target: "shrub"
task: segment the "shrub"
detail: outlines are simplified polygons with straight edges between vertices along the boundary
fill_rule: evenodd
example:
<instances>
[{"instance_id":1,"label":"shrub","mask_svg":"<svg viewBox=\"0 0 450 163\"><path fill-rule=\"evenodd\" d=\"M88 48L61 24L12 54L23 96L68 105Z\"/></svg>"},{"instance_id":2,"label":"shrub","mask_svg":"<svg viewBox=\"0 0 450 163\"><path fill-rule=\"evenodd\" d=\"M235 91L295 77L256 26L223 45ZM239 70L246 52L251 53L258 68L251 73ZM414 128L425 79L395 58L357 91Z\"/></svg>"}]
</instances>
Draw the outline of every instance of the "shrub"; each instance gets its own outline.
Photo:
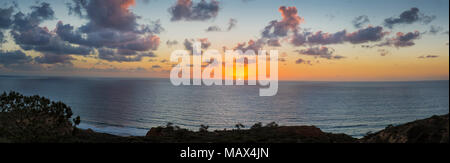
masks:
<instances>
[{"instance_id":1,"label":"shrub","mask_svg":"<svg viewBox=\"0 0 450 163\"><path fill-rule=\"evenodd\" d=\"M263 127L263 126L261 122L259 122L255 124L250 128L253 129L258 129Z\"/></svg>"},{"instance_id":2,"label":"shrub","mask_svg":"<svg viewBox=\"0 0 450 163\"><path fill-rule=\"evenodd\" d=\"M279 126L276 122L272 122L268 124L264 127L275 128Z\"/></svg>"},{"instance_id":3,"label":"shrub","mask_svg":"<svg viewBox=\"0 0 450 163\"><path fill-rule=\"evenodd\" d=\"M38 96L24 96L16 92L5 93L0 95L0 136L8 137L10 139L22 142L38 142L53 141L57 140L61 137L65 137L71 135L75 126L72 123L71 118L73 113L70 107L61 102L53 102L46 98ZM80 117L76 117L73 121L76 126L81 122Z\"/></svg>"},{"instance_id":4,"label":"shrub","mask_svg":"<svg viewBox=\"0 0 450 163\"><path fill-rule=\"evenodd\" d=\"M208 132L209 126L205 125L202 124L199 129L199 132Z\"/></svg>"},{"instance_id":5,"label":"shrub","mask_svg":"<svg viewBox=\"0 0 450 163\"><path fill-rule=\"evenodd\" d=\"M241 128L245 128L245 126L243 124L239 123L234 126L238 129L236 130L240 130Z\"/></svg>"}]
</instances>

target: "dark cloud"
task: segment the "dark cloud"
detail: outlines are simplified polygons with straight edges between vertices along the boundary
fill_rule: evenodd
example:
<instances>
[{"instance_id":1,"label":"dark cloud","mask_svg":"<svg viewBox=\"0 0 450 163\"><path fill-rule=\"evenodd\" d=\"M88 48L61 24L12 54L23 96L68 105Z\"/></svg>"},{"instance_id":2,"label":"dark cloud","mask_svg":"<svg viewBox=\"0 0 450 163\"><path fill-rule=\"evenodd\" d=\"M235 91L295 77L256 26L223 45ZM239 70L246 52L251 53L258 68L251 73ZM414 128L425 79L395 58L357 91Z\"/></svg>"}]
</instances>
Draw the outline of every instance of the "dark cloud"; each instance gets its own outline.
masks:
<instances>
[{"instance_id":1,"label":"dark cloud","mask_svg":"<svg viewBox=\"0 0 450 163\"><path fill-rule=\"evenodd\" d=\"M422 59L426 59L437 58L440 56L434 55L428 55L424 56L420 56L417 58Z\"/></svg>"},{"instance_id":2,"label":"dark cloud","mask_svg":"<svg viewBox=\"0 0 450 163\"><path fill-rule=\"evenodd\" d=\"M435 35L441 32L442 30L443 32L443 28L439 26L435 26L434 25L430 26L430 28L428 32L433 35Z\"/></svg>"},{"instance_id":3,"label":"dark cloud","mask_svg":"<svg viewBox=\"0 0 450 163\"><path fill-rule=\"evenodd\" d=\"M420 32L416 31L414 32L409 32L405 34L401 32L398 32L395 38L391 40L391 44L392 44L396 47L406 47L415 45L414 40L419 39L421 35Z\"/></svg>"},{"instance_id":4,"label":"dark cloud","mask_svg":"<svg viewBox=\"0 0 450 163\"><path fill-rule=\"evenodd\" d=\"M174 46L178 44L178 41L174 40L173 41L169 40L166 42L166 45L170 47Z\"/></svg>"},{"instance_id":5,"label":"dark cloud","mask_svg":"<svg viewBox=\"0 0 450 163\"><path fill-rule=\"evenodd\" d=\"M145 34L141 34L134 31L125 32L117 30L111 29L102 28L97 30L93 32L89 32L85 33L80 31L81 30L76 31L73 26L59 22L57 26L56 32L62 39L71 43L83 45L91 47L103 47L125 49L139 51L156 50L160 43L160 38L152 33ZM83 37L84 34L87 37Z\"/></svg>"},{"instance_id":6,"label":"dark cloud","mask_svg":"<svg viewBox=\"0 0 450 163\"><path fill-rule=\"evenodd\" d=\"M82 17L88 20L89 22L77 29L69 24L64 24L60 21L57 25L56 32L60 38L71 43L100 49L99 58L109 61L130 62L138 61L144 57L142 54L155 50L159 47L160 39L156 34L158 34L164 30L159 20L149 22L151 23L145 25L136 23L140 17L129 10L129 7L135 5L135 0L73 0L73 3L68 5L70 10L73 13ZM103 49L112 49L115 53L108 53Z\"/></svg>"},{"instance_id":7,"label":"dark cloud","mask_svg":"<svg viewBox=\"0 0 450 163\"><path fill-rule=\"evenodd\" d=\"M297 59L295 63L298 64L305 64L312 65L310 60L305 60L301 58L300 58L298 59Z\"/></svg>"},{"instance_id":8,"label":"dark cloud","mask_svg":"<svg viewBox=\"0 0 450 163\"><path fill-rule=\"evenodd\" d=\"M39 45L22 45L23 50L33 50L45 53L46 54L48 53L62 55L83 55L85 56L91 54L92 48L90 48L83 46L74 46L69 44L69 43L62 41L55 37L52 37L47 44Z\"/></svg>"},{"instance_id":9,"label":"dark cloud","mask_svg":"<svg viewBox=\"0 0 450 163\"><path fill-rule=\"evenodd\" d=\"M342 59L345 57L341 56L336 56L333 54L335 51L336 50L326 47L313 47L311 48L300 50L295 51L302 55L312 56L317 58L334 59Z\"/></svg>"},{"instance_id":10,"label":"dark cloud","mask_svg":"<svg viewBox=\"0 0 450 163\"><path fill-rule=\"evenodd\" d=\"M398 48L403 47L408 47L416 45L414 41L420 39L422 34L418 31L414 31L416 32L410 32L406 33L406 34L402 32L398 32L395 37L387 39L386 40L382 42L372 46L368 45L364 45L361 47L366 48L380 47L389 46L393 46Z\"/></svg>"},{"instance_id":11,"label":"dark cloud","mask_svg":"<svg viewBox=\"0 0 450 163\"><path fill-rule=\"evenodd\" d=\"M298 11L296 7L287 7L283 6L279 8L279 12L281 12L282 16L282 20L280 21L274 20L270 22L268 26L265 27L263 32L262 33L263 38L286 37L289 31L295 32L299 29L299 25L305 20L298 15Z\"/></svg>"},{"instance_id":12,"label":"dark cloud","mask_svg":"<svg viewBox=\"0 0 450 163\"><path fill-rule=\"evenodd\" d=\"M128 10L129 6L135 5L135 0L91 0L86 4L85 9L88 17L90 21L88 27L95 29L86 29L89 30L94 30L100 28L105 28L114 29L122 31L131 31L136 29L137 24L136 22L137 16L133 13Z\"/></svg>"},{"instance_id":13,"label":"dark cloud","mask_svg":"<svg viewBox=\"0 0 450 163\"><path fill-rule=\"evenodd\" d=\"M319 31L307 37L308 44L315 45L322 45L335 44L339 44L344 43L346 36L347 33L346 30L344 30L334 33L325 33L321 31Z\"/></svg>"},{"instance_id":14,"label":"dark cloud","mask_svg":"<svg viewBox=\"0 0 450 163\"><path fill-rule=\"evenodd\" d=\"M355 32L347 34L345 40L346 40L353 44L357 44L369 42L374 42L379 41L385 37L388 33L389 32L383 32L383 27L378 26L376 27L370 27L369 25L369 27L362 29L359 30Z\"/></svg>"},{"instance_id":15,"label":"dark cloud","mask_svg":"<svg viewBox=\"0 0 450 163\"><path fill-rule=\"evenodd\" d=\"M52 39L52 35L48 29L44 27L34 27L27 30L20 31L18 30L12 30L11 33L16 42L16 44L20 45L21 47L27 50L31 50L26 47L29 46L37 46L48 45L50 42L51 37Z\"/></svg>"},{"instance_id":16,"label":"dark cloud","mask_svg":"<svg viewBox=\"0 0 450 163\"><path fill-rule=\"evenodd\" d=\"M5 37L2 31L0 31L0 46L4 43L7 41L3 38Z\"/></svg>"},{"instance_id":17,"label":"dark cloud","mask_svg":"<svg viewBox=\"0 0 450 163\"><path fill-rule=\"evenodd\" d=\"M71 61L75 59L69 55L61 55L51 54L47 54L45 55L36 57L35 60L36 63L45 64L56 64L60 63L65 64L71 64Z\"/></svg>"},{"instance_id":18,"label":"dark cloud","mask_svg":"<svg viewBox=\"0 0 450 163\"><path fill-rule=\"evenodd\" d=\"M275 47L280 47L281 45L280 40L278 39L271 39L267 41L267 45Z\"/></svg>"},{"instance_id":19,"label":"dark cloud","mask_svg":"<svg viewBox=\"0 0 450 163\"><path fill-rule=\"evenodd\" d=\"M228 25L227 30L230 31L234 28L236 27L237 21L236 19L231 18L229 21Z\"/></svg>"},{"instance_id":20,"label":"dark cloud","mask_svg":"<svg viewBox=\"0 0 450 163\"><path fill-rule=\"evenodd\" d=\"M216 26L211 26L209 27L204 31L209 32L218 32L223 30L220 28L221 27Z\"/></svg>"},{"instance_id":21,"label":"dark cloud","mask_svg":"<svg viewBox=\"0 0 450 163\"><path fill-rule=\"evenodd\" d=\"M256 54L257 53L266 45L266 41L265 43L264 39L260 39L256 40L251 40L247 42L249 43L238 43L238 45L232 49L235 50L242 50L240 51L245 52L249 50L253 50Z\"/></svg>"},{"instance_id":22,"label":"dark cloud","mask_svg":"<svg viewBox=\"0 0 450 163\"><path fill-rule=\"evenodd\" d=\"M426 24L427 24L433 21L436 17L437 16L429 16L422 14L418 8L412 8L409 10L405 11L402 13L401 13L399 17L394 17L388 18L384 20L384 25L389 28L393 28L395 25L400 24L411 24L416 22L420 22Z\"/></svg>"},{"instance_id":23,"label":"dark cloud","mask_svg":"<svg viewBox=\"0 0 450 163\"><path fill-rule=\"evenodd\" d=\"M211 42L206 38L203 38L195 40L193 39L185 39L184 44L183 44L186 50L192 51L191 52L192 55L193 53L193 44L197 41L201 43L201 49L204 50L208 49L211 45Z\"/></svg>"},{"instance_id":24,"label":"dark cloud","mask_svg":"<svg viewBox=\"0 0 450 163\"><path fill-rule=\"evenodd\" d=\"M60 62L61 63L66 63L73 59L68 55L87 55L91 54L92 49L84 46L74 46L65 41L61 40L57 35L45 27L41 27L40 24L47 20L54 20L54 12L49 3L41 3L31 7L31 12L27 14L20 12L16 13L14 17L10 32L16 44L20 46L24 50L32 50L43 53L41 54L43 55L36 58L35 57L36 63L42 63L51 64Z\"/></svg>"},{"instance_id":25,"label":"dark cloud","mask_svg":"<svg viewBox=\"0 0 450 163\"><path fill-rule=\"evenodd\" d=\"M357 17L352 21L352 25L353 24L355 28L361 28L365 25L370 22L370 20L367 15L362 15Z\"/></svg>"},{"instance_id":26,"label":"dark cloud","mask_svg":"<svg viewBox=\"0 0 450 163\"><path fill-rule=\"evenodd\" d=\"M353 44L358 44L370 42L376 42L382 40L385 36L389 34L388 32L384 32L382 27L378 26L374 27L369 26L369 27L361 29L351 33L349 33L345 30L339 31L335 33L325 33L320 31L313 33L307 32L299 33L301 32L295 33L290 41L290 43L296 46L311 45L325 45L338 44L342 44L347 42Z\"/></svg>"},{"instance_id":27,"label":"dark cloud","mask_svg":"<svg viewBox=\"0 0 450 163\"><path fill-rule=\"evenodd\" d=\"M0 50L0 65L6 66L7 67L11 65L24 64L26 64L32 62L32 57L28 56L24 53L21 51L6 51Z\"/></svg>"},{"instance_id":28,"label":"dark cloud","mask_svg":"<svg viewBox=\"0 0 450 163\"><path fill-rule=\"evenodd\" d=\"M139 17L128 9L130 6L135 5L135 0L91 0L87 1L73 0L75 6L82 6L81 10L86 12L86 18L90 21L77 30L76 30L71 26L67 24L65 26L62 22L58 24L57 32L63 39L72 43L88 45L89 46L101 47L105 46L111 48L130 48L130 50L142 51L151 50L155 50L159 44L159 37L153 34L157 34L164 30L159 21L150 22L151 25L140 25L136 22ZM86 38L80 37L86 34Z\"/></svg>"},{"instance_id":29,"label":"dark cloud","mask_svg":"<svg viewBox=\"0 0 450 163\"><path fill-rule=\"evenodd\" d=\"M6 9L0 8L0 30L3 29L7 29L11 26L13 22L12 17L13 11L14 13L14 8L12 7L8 7L10 8L4 8Z\"/></svg>"},{"instance_id":30,"label":"dark cloud","mask_svg":"<svg viewBox=\"0 0 450 163\"><path fill-rule=\"evenodd\" d=\"M210 0L212 1L208 2L204 0L199 1L201 2L195 3L191 0L177 0L176 4L170 7L168 10L172 17L171 16L171 21L178 21L182 20L191 21L202 21L211 19L216 17L217 16L220 9L219 4L219 2L215 0Z\"/></svg>"},{"instance_id":31,"label":"dark cloud","mask_svg":"<svg viewBox=\"0 0 450 163\"><path fill-rule=\"evenodd\" d=\"M237 22L238 21L234 19L230 19L228 23L228 26L226 27L226 31L230 31L236 26ZM219 32L223 31L222 28L221 28L218 26L215 25L213 26L208 27L205 31L208 32Z\"/></svg>"},{"instance_id":32,"label":"dark cloud","mask_svg":"<svg viewBox=\"0 0 450 163\"><path fill-rule=\"evenodd\" d=\"M143 61L141 60L145 57L156 57L156 56L153 52L145 53L140 53L136 55L129 55L125 53L121 53L121 52L117 50L104 48L101 48L97 50L99 55L99 58L110 62L136 62Z\"/></svg>"},{"instance_id":33,"label":"dark cloud","mask_svg":"<svg viewBox=\"0 0 450 163\"><path fill-rule=\"evenodd\" d=\"M52 35L48 29L44 27L39 26L42 22L46 20L50 20L54 18L54 12L48 3L42 3L38 5L31 7L31 13L26 15L21 12L15 13L12 27L11 34L15 40L18 45L23 46L34 45L32 46L46 45L48 44Z\"/></svg>"},{"instance_id":34,"label":"dark cloud","mask_svg":"<svg viewBox=\"0 0 450 163\"><path fill-rule=\"evenodd\" d=\"M177 45L178 45L178 41L176 40L172 40L174 41L167 40L166 45L170 47Z\"/></svg>"},{"instance_id":35,"label":"dark cloud","mask_svg":"<svg viewBox=\"0 0 450 163\"><path fill-rule=\"evenodd\" d=\"M303 32L303 33L296 32L290 41L290 43L294 45L295 46L301 46L305 44L306 42L307 44L307 36L311 34L312 33L307 32Z\"/></svg>"},{"instance_id":36,"label":"dark cloud","mask_svg":"<svg viewBox=\"0 0 450 163\"><path fill-rule=\"evenodd\" d=\"M83 9L87 8L88 0L72 0L73 3L66 3L67 6L69 10L69 15L77 15L81 17L83 17Z\"/></svg>"}]
</instances>

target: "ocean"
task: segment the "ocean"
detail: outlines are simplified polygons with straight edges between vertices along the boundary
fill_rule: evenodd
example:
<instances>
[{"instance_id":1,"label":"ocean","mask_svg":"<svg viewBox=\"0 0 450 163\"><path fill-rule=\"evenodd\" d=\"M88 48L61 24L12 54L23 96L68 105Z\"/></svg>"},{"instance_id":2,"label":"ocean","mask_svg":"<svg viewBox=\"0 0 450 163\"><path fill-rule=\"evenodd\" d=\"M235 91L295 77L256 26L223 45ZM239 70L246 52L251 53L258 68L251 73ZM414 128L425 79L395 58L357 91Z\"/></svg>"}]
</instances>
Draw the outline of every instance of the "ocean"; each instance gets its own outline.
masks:
<instances>
[{"instance_id":1,"label":"ocean","mask_svg":"<svg viewBox=\"0 0 450 163\"><path fill-rule=\"evenodd\" d=\"M49 98L54 101L62 101L71 107L75 115L80 115L82 121L79 127L85 129L90 128L96 131L125 136L144 136L151 127L163 126L170 122L181 127L197 131L201 124L210 125L210 130L232 129L238 123L242 123L247 128L258 122L265 124L275 122L281 125L314 125L326 132L343 133L359 138L370 132L376 132L391 124L396 125L436 115L447 114L449 110L449 81L395 82L280 82L278 94L273 97L259 97L259 86L185 86L177 87L172 85L168 79L140 79L104 78L47 77L0 76L0 92L16 91L25 95L39 95Z\"/></svg>"}]
</instances>

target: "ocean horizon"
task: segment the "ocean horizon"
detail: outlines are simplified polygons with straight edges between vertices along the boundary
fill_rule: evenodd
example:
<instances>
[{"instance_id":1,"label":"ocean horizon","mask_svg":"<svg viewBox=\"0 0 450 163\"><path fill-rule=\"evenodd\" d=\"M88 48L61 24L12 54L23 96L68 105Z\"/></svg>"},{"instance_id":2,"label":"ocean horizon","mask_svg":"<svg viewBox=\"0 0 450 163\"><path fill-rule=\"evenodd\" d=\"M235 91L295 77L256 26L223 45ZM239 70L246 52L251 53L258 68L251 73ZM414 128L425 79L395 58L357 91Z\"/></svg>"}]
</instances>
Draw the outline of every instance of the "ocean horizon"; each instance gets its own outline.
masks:
<instances>
[{"instance_id":1,"label":"ocean horizon","mask_svg":"<svg viewBox=\"0 0 450 163\"><path fill-rule=\"evenodd\" d=\"M124 136L144 136L150 128L165 125L170 122L181 127L196 131L202 124L209 125L211 130L233 129L235 124L242 123L247 128L258 122L266 123L275 122L281 125L293 126L302 125L314 125L326 132L339 133L344 133L357 138L363 137L366 133L379 131L389 125L396 125L436 115L448 113L449 80L431 81L352 82L298 81L280 81L278 93L275 97L259 97L259 86L185 86L177 87L170 84L170 79L156 78L116 78L25 76L1 75L0 80L0 92L16 91L25 95L38 95L68 104L72 109L75 115L81 116L80 128Z\"/></svg>"}]
</instances>

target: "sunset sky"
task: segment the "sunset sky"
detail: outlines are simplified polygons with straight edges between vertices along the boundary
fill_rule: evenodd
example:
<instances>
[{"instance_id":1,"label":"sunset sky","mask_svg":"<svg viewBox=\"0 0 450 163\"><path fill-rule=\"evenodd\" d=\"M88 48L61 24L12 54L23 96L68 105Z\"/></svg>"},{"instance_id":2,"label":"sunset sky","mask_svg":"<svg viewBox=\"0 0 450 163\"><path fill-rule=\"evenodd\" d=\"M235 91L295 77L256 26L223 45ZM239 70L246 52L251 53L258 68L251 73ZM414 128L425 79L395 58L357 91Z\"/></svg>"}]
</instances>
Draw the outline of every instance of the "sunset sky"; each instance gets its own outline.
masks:
<instances>
[{"instance_id":1,"label":"sunset sky","mask_svg":"<svg viewBox=\"0 0 450 163\"><path fill-rule=\"evenodd\" d=\"M167 77L174 63L168 61L172 51L189 47L194 40L202 41L204 48L222 50L227 49L276 49L280 51L279 70L279 78L283 80L322 81L396 81L423 80L449 80L449 0L274 0L136 0L43 0L39 1L25 0L2 0L0 10L0 75L39 75L109 77Z\"/></svg>"}]
</instances>

